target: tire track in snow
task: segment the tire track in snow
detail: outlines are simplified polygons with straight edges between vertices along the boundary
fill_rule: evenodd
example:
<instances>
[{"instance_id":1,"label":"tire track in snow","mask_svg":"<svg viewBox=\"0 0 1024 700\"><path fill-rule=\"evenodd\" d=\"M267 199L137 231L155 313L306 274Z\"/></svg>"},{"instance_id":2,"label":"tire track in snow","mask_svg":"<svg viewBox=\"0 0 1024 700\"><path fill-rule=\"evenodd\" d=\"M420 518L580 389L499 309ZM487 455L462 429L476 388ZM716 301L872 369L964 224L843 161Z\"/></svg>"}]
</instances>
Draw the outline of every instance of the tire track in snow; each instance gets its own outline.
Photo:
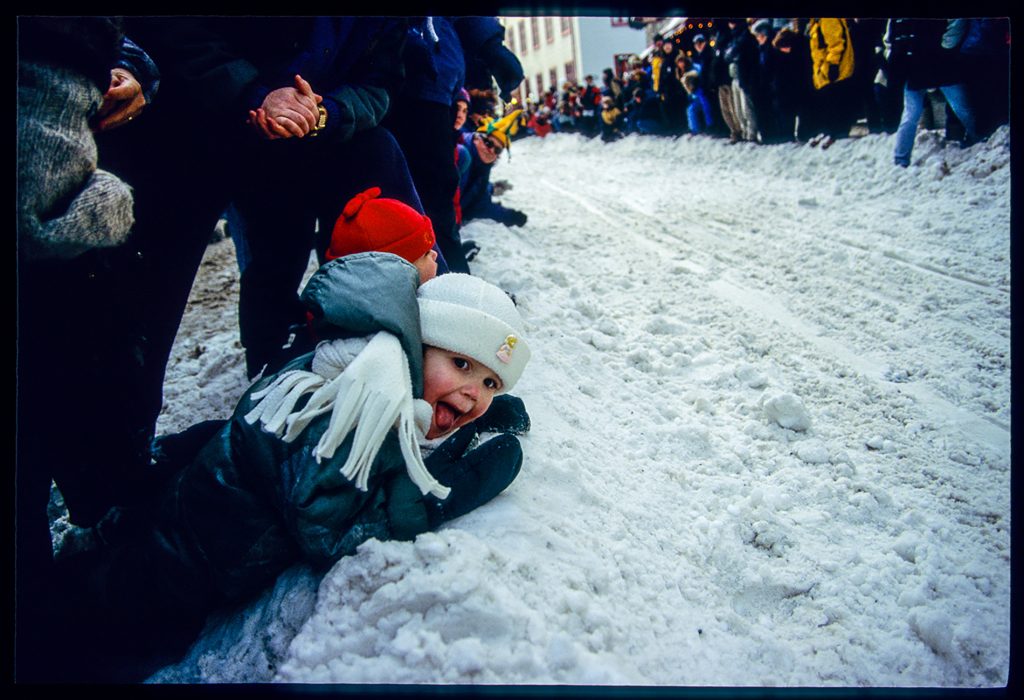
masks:
<instances>
[{"instance_id":1,"label":"tire track in snow","mask_svg":"<svg viewBox=\"0 0 1024 700\"><path fill-rule=\"evenodd\" d=\"M978 415L943 398L923 382L894 382L885 378L891 363L868 354L854 352L839 342L823 335L816 326L793 313L777 300L723 276L712 276L713 260L724 264L733 270L743 270L741 262L723 254L722 249L731 242L730 237L751 238L727 228L724 223L715 221L712 226L726 235L711 234L688 214L681 213L679 218L694 224L687 229L687 239L656 229L644 233L643 243L656 247L671 244L685 246L687 253L700 261L684 260L683 264L695 273L708 278L707 287L719 298L749 311L757 313L805 339L833 359L846 364L875 382L911 396L932 419L945 425L959 427L1000 451L1005 451L1009 443L1009 426L990 416ZM627 216L616 213L611 214L588 198L542 177L539 184L568 198L612 227L625 228L631 222ZM880 251L886 258L913 269L965 284L972 288L998 294L1004 291L992 285L933 270L927 266L908 261L892 251ZM993 333L953 320L972 338L982 333L990 343L999 340ZM860 252L873 253L876 249L834 237L830 240ZM638 214L653 220L658 218L626 201L625 205ZM796 233L806 242L814 243L818 240L810 234ZM878 296L869 290L859 289L865 295Z\"/></svg>"}]
</instances>

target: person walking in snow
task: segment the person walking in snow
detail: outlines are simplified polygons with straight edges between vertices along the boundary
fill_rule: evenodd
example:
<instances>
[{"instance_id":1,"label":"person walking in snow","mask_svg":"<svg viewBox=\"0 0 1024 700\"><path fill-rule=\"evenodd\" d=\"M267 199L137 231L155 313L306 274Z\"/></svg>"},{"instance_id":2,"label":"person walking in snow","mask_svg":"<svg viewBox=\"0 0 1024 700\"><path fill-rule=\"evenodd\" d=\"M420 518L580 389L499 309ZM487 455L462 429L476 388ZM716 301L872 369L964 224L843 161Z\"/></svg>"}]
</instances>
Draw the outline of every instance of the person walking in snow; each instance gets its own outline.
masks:
<instances>
[{"instance_id":1,"label":"person walking in snow","mask_svg":"<svg viewBox=\"0 0 1024 700\"><path fill-rule=\"evenodd\" d=\"M516 478L523 460L518 435L529 430L529 418L521 401L509 396L531 356L519 312L504 291L476 277L454 272L420 284L416 268L396 255L373 252L339 258L319 268L301 295L324 341L271 376L260 379L242 396L230 420L200 423L181 434L160 439L156 455L169 474L153 500L113 510L100 524L98 546L58 561L63 627L52 632L71 653L54 665L55 680L129 682L141 680L186 652L212 610L247 602L290 566L303 561L322 572L370 538L410 540L491 500ZM501 434L469 449L481 431Z\"/></svg>"}]
</instances>

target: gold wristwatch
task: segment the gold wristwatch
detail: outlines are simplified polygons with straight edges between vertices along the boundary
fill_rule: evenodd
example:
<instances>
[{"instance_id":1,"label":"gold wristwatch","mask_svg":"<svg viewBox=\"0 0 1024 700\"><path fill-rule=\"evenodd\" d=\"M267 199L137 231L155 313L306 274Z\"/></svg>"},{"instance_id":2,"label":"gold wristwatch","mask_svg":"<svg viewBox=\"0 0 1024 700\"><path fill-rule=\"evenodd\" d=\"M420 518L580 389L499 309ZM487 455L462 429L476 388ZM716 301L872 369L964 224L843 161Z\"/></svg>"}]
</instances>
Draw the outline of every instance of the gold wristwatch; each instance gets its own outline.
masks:
<instances>
[{"instance_id":1,"label":"gold wristwatch","mask_svg":"<svg viewBox=\"0 0 1024 700\"><path fill-rule=\"evenodd\" d=\"M320 130L321 130L325 127L327 119L327 110L322 104L317 106L319 115L318 122L311 131L309 136L316 136Z\"/></svg>"}]
</instances>

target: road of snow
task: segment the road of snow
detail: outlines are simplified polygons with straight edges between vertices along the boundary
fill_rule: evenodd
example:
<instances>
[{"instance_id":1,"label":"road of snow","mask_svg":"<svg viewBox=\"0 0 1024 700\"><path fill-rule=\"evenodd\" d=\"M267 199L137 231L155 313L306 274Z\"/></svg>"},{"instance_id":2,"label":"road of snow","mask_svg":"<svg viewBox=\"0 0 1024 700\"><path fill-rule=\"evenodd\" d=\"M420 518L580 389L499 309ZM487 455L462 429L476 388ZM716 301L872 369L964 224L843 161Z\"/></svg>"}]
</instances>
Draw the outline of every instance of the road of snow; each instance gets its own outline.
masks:
<instances>
[{"instance_id":1,"label":"road of snow","mask_svg":"<svg viewBox=\"0 0 1024 700\"><path fill-rule=\"evenodd\" d=\"M502 199L530 215L518 230L479 220L463 230L483 248L472 271L515 294L529 331L534 357L517 389L534 419L520 478L496 501L412 543L370 541L319 580L303 567L292 568L260 600L214 619L187 659L154 675L153 681L225 681L824 686L1002 686L1008 679L1010 586L1010 205L1009 131L965 151L943 144L937 132L920 132L910 169L891 166L891 136L840 141L827 151L792 145L761 147L707 139L632 137L609 145L567 134L519 140L493 174L514 186ZM233 308L237 285L230 241L211 245L169 369L163 430L227 413L245 385Z\"/></svg>"}]
</instances>

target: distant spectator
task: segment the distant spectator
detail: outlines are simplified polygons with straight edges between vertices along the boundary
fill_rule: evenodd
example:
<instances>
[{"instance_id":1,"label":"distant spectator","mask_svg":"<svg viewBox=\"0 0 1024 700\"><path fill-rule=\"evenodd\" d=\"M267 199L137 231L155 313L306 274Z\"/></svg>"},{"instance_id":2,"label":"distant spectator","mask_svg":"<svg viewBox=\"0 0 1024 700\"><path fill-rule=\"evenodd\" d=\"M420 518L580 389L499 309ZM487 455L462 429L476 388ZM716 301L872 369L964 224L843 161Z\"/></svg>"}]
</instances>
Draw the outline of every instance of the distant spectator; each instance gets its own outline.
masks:
<instances>
[{"instance_id":1,"label":"distant spectator","mask_svg":"<svg viewBox=\"0 0 1024 700\"><path fill-rule=\"evenodd\" d=\"M809 110L809 101L813 90L811 61L807 39L788 27L784 27L778 31L772 43L777 53L775 60L774 87L775 105L779 140L784 141L807 141L816 134L811 129Z\"/></svg>"},{"instance_id":2,"label":"distant spectator","mask_svg":"<svg viewBox=\"0 0 1024 700\"><path fill-rule=\"evenodd\" d=\"M849 137L852 126L856 118L852 111L851 97L854 86L851 80L855 69L855 59L851 36L846 20L841 18L811 18L807 28L812 62L812 75L815 92L815 109L818 125L818 134L807 143L813 146L830 147L836 139Z\"/></svg>"}]
</instances>

